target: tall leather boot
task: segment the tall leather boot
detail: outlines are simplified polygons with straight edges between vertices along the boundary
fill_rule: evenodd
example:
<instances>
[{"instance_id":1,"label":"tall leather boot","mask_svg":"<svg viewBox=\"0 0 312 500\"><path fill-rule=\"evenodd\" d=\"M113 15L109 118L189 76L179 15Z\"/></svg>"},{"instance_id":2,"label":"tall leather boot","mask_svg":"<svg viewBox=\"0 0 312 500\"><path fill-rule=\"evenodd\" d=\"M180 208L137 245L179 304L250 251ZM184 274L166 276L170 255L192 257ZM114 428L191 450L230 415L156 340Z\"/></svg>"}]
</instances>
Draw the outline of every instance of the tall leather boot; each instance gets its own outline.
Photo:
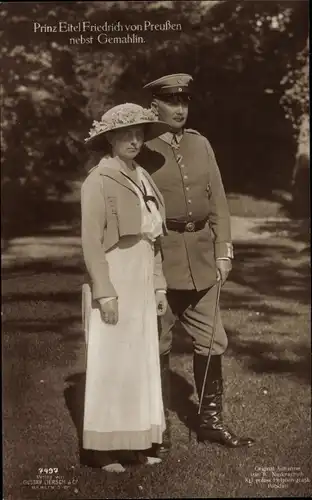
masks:
<instances>
[{"instance_id":1,"label":"tall leather boot","mask_svg":"<svg viewBox=\"0 0 312 500\"><path fill-rule=\"evenodd\" d=\"M171 445L171 425L169 417L170 399L170 360L169 353L160 356L161 380L162 390L162 394L164 409L166 424L166 428L163 434L163 440L162 444L158 447L158 453L163 454L169 452Z\"/></svg>"},{"instance_id":2,"label":"tall leather boot","mask_svg":"<svg viewBox=\"0 0 312 500\"><path fill-rule=\"evenodd\" d=\"M200 442L208 441L212 442L216 442L226 446L234 448L239 447L246 446L250 447L254 444L254 440L247 437L242 438L237 436L223 423L222 414L222 404L223 386L222 373L221 356L217 355L211 356L204 392L201 410L198 420L197 437ZM207 362L207 357L196 353L194 355L194 372L195 384L200 399Z\"/></svg>"}]
</instances>

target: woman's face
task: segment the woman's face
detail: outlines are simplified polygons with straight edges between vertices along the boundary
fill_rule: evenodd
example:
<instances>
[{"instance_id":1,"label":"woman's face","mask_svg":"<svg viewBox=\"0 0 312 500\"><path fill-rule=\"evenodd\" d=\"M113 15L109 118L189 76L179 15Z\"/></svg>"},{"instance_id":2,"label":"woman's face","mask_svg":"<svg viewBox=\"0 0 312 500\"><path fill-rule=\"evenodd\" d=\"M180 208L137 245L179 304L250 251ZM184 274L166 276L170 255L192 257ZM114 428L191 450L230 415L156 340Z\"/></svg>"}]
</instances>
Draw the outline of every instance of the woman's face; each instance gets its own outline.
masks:
<instances>
[{"instance_id":1,"label":"woman's face","mask_svg":"<svg viewBox=\"0 0 312 500\"><path fill-rule=\"evenodd\" d=\"M108 135L109 142L111 143L113 156L118 156L122 159L126 160L130 160L135 158L139 152L143 144L144 140L144 125L136 125L132 126L113 131Z\"/></svg>"}]
</instances>

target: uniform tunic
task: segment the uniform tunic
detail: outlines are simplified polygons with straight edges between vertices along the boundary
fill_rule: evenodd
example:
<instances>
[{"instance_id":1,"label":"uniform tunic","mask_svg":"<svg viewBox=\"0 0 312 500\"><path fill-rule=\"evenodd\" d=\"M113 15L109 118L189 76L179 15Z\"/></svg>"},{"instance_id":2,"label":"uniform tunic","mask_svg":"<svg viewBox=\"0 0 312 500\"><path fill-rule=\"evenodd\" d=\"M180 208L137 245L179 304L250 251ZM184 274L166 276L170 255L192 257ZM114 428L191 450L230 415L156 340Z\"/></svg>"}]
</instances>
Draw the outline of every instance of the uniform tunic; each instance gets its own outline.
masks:
<instances>
[{"instance_id":1,"label":"uniform tunic","mask_svg":"<svg viewBox=\"0 0 312 500\"><path fill-rule=\"evenodd\" d=\"M209 352L217 295L216 288L217 276L216 259L233 257L231 237L230 216L221 176L212 148L207 139L195 131L186 129L180 136L174 136L169 132L151 141L147 142L140 155L140 163L148 170L164 198L168 225L168 235L162 238L163 268L168 287L168 298L169 306L165 316L161 317L160 350L161 354L170 351L172 344L172 329L178 317L188 334L192 337L195 351L206 356ZM221 355L226 349L228 342L221 320L219 308L217 308L217 319L215 340L212 346L212 354ZM169 221L202 221L207 220L204 228L195 232L179 232L170 230Z\"/></svg>"},{"instance_id":2,"label":"uniform tunic","mask_svg":"<svg viewBox=\"0 0 312 500\"><path fill-rule=\"evenodd\" d=\"M98 302L92 299L92 291L90 285L86 283L83 289L83 315L87 345L87 360L83 442L83 448L96 450L147 449L154 443L161 443L165 424L161 391L157 321L154 282L154 239L162 233L162 219L153 202L148 201L149 212L139 190L135 188L139 199L142 213L141 234L124 236L119 239L118 243L108 250L105 254L110 280L118 297L119 320L116 325L107 324L102 320ZM138 173L148 190L149 194L153 194L147 179L139 167Z\"/></svg>"},{"instance_id":3,"label":"uniform tunic","mask_svg":"<svg viewBox=\"0 0 312 500\"><path fill-rule=\"evenodd\" d=\"M211 287L217 280L215 259L233 257L229 211L220 173L213 151L207 139L197 132L186 130L181 137L178 146L172 145L172 134L168 133L147 143L140 156L139 163L148 170L164 198L165 202L167 220L192 221L207 219L206 227L196 232L190 232L180 233L169 230L169 235L162 239L162 243L164 272L170 289L201 290Z\"/></svg>"}]
</instances>

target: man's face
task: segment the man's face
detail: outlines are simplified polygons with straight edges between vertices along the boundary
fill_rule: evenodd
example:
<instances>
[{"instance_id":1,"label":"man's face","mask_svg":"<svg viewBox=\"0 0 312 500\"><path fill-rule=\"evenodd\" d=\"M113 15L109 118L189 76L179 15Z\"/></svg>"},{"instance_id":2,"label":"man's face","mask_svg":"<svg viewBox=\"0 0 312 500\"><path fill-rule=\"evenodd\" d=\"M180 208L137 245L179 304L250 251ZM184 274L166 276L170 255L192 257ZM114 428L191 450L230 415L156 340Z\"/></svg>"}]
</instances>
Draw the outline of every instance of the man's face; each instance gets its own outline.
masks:
<instances>
[{"instance_id":1,"label":"man's face","mask_svg":"<svg viewBox=\"0 0 312 500\"><path fill-rule=\"evenodd\" d=\"M173 132L178 132L185 125L187 118L188 114L189 98L187 95L175 94L171 94L173 95L168 95L155 98L151 106L157 109L158 115L159 120L166 122L170 127Z\"/></svg>"}]
</instances>

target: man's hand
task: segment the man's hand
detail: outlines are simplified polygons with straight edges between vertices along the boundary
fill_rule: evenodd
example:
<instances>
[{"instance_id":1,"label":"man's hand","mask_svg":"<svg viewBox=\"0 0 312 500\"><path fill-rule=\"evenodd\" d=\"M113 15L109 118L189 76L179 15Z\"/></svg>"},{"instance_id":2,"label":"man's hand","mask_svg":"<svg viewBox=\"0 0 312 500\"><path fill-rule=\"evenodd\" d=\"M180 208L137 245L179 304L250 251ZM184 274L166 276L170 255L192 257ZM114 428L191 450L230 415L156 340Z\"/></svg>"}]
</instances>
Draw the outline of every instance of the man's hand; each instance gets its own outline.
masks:
<instances>
[{"instance_id":1,"label":"man's hand","mask_svg":"<svg viewBox=\"0 0 312 500\"><path fill-rule=\"evenodd\" d=\"M165 313L167 309L168 304L166 294L164 291L156 290L155 294L157 311L157 315L159 316L163 316Z\"/></svg>"},{"instance_id":2,"label":"man's hand","mask_svg":"<svg viewBox=\"0 0 312 500\"><path fill-rule=\"evenodd\" d=\"M218 259L216 260L217 272L217 280L219 281L221 280L222 285L225 283L232 268L232 264L231 259Z\"/></svg>"},{"instance_id":3,"label":"man's hand","mask_svg":"<svg viewBox=\"0 0 312 500\"><path fill-rule=\"evenodd\" d=\"M108 301L104 299L99 299L100 309L102 318L105 323L115 325L118 321L118 302L117 298L113 298Z\"/></svg>"}]
</instances>

